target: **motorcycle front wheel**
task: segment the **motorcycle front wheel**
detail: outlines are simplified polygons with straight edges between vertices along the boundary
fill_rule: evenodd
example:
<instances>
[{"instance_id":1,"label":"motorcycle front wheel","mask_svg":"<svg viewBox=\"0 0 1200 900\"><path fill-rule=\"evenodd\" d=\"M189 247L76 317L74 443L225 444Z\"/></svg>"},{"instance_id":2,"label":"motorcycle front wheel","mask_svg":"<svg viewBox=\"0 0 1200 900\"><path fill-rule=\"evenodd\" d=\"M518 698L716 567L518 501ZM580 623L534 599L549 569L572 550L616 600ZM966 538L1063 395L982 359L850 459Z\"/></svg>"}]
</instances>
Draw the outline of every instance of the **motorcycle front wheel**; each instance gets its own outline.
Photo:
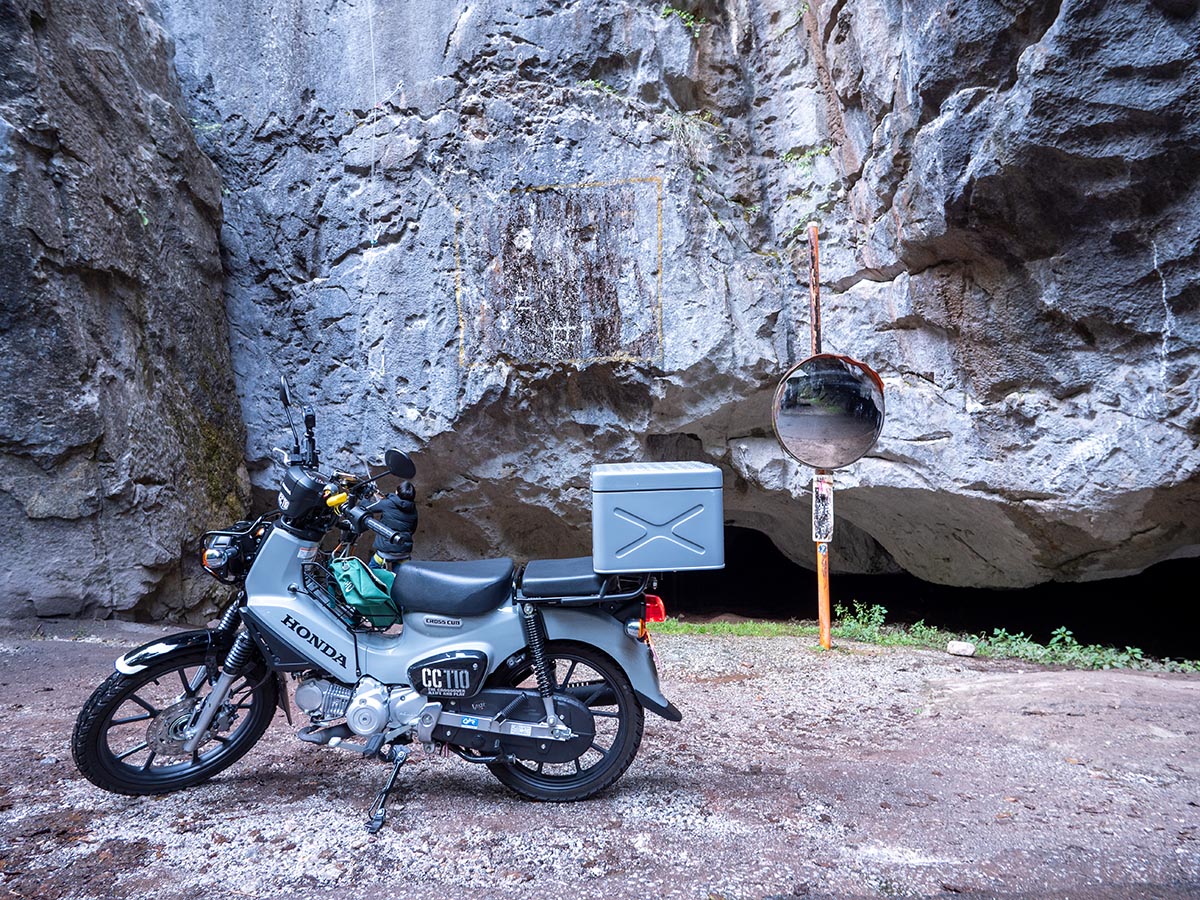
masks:
<instances>
[{"instance_id":1,"label":"motorcycle front wheel","mask_svg":"<svg viewBox=\"0 0 1200 900\"><path fill-rule=\"evenodd\" d=\"M219 673L209 668L203 648L152 665L133 676L115 672L92 695L79 713L72 738L72 752L79 770L92 783L111 792L134 795L159 794L184 788L203 782L237 761L260 739L274 715L278 693L275 676L260 664L237 680L201 744L191 753L183 752L183 732L197 704L208 693Z\"/></svg>"},{"instance_id":2,"label":"motorcycle front wheel","mask_svg":"<svg viewBox=\"0 0 1200 900\"><path fill-rule=\"evenodd\" d=\"M525 798L540 801L565 802L587 799L611 786L630 765L640 745L644 723L643 709L622 669L606 655L586 645L564 642L551 642L546 645L547 662L555 691L568 693L588 707L595 720L595 737L586 751L571 762L555 763L521 759L488 764L488 768L497 779ZM502 677L504 687L538 688L530 663Z\"/></svg>"}]
</instances>

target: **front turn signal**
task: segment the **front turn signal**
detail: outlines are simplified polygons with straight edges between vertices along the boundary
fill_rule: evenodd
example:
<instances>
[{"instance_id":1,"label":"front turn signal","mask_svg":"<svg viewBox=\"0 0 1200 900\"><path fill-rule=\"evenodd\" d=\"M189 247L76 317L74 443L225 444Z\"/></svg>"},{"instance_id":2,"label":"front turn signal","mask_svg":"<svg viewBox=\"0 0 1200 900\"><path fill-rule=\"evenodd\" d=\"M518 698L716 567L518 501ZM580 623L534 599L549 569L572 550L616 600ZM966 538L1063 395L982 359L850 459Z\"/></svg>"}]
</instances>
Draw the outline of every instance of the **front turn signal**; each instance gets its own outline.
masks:
<instances>
[{"instance_id":1,"label":"front turn signal","mask_svg":"<svg viewBox=\"0 0 1200 900\"><path fill-rule=\"evenodd\" d=\"M661 623L665 621L666 617L665 604L660 596L649 594L645 594L645 621L649 623Z\"/></svg>"}]
</instances>

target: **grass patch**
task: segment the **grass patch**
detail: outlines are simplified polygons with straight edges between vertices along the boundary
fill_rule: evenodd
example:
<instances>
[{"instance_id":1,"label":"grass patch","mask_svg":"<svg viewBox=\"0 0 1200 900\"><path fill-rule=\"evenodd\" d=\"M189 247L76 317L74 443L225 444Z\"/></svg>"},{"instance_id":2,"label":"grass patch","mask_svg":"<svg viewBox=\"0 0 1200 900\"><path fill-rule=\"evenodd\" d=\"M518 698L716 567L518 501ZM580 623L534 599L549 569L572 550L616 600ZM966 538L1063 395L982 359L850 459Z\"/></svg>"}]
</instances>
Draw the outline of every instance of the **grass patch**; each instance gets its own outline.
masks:
<instances>
[{"instance_id":1,"label":"grass patch","mask_svg":"<svg viewBox=\"0 0 1200 900\"><path fill-rule=\"evenodd\" d=\"M719 635L729 635L747 637L815 636L819 632L816 626L795 621L785 622L758 620L750 620L735 622L710 622L702 623L684 622L669 616L666 621L652 626L652 632L656 634Z\"/></svg>"},{"instance_id":2,"label":"grass patch","mask_svg":"<svg viewBox=\"0 0 1200 900\"><path fill-rule=\"evenodd\" d=\"M1133 647L1117 648L1095 644L1081 644L1067 627L1056 628L1048 643L1042 644L1023 633L1010 633L1000 627L987 636L951 632L919 621L910 625L886 623L886 609L879 605L867 605L855 600L849 608L839 604L835 606L836 619L832 628L833 638L883 646L910 646L944 651L949 640L966 640L976 644L977 656L998 659L1017 659L1045 665L1060 665L1080 669L1131 669L1191 673L1200 672L1200 660L1174 659L1156 659ZM753 637L813 637L818 635L818 627L810 622L793 620L785 622L756 620L698 623L670 619L653 627L654 633L669 634L723 635Z\"/></svg>"}]
</instances>

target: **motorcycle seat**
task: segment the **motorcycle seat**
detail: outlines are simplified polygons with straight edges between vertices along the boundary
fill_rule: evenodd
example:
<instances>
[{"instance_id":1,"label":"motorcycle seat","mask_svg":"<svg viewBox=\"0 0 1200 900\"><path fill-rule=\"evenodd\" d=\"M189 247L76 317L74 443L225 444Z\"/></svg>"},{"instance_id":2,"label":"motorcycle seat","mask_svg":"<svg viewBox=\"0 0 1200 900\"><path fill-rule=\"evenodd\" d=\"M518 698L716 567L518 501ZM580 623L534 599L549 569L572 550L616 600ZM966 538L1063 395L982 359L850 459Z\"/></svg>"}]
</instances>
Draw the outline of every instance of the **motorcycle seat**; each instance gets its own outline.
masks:
<instances>
[{"instance_id":1,"label":"motorcycle seat","mask_svg":"<svg viewBox=\"0 0 1200 900\"><path fill-rule=\"evenodd\" d=\"M474 561L440 562L408 560L397 567L390 595L394 603L403 611L425 612L456 617L480 616L501 606L511 595L514 565L510 558Z\"/></svg>"},{"instance_id":2,"label":"motorcycle seat","mask_svg":"<svg viewBox=\"0 0 1200 900\"><path fill-rule=\"evenodd\" d=\"M594 572L592 556L578 558L529 561L525 568L521 584L522 593L526 596L535 598L578 597L599 595L607 577Z\"/></svg>"}]
</instances>

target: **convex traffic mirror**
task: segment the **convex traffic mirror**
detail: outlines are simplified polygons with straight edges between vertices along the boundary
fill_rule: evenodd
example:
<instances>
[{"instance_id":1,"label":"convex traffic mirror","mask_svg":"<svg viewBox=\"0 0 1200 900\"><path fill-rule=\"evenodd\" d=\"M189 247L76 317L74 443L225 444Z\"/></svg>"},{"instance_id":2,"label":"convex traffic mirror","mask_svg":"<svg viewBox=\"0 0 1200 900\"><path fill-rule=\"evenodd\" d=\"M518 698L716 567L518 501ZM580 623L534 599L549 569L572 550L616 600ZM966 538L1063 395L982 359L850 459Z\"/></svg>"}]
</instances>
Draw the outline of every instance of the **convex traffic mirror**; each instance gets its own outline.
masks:
<instances>
[{"instance_id":1,"label":"convex traffic mirror","mask_svg":"<svg viewBox=\"0 0 1200 900\"><path fill-rule=\"evenodd\" d=\"M817 469L834 469L849 465L863 456L874 446L881 432L884 419L883 384L878 374L865 364L848 357L821 353L808 358L790 369L781 381L776 391L772 411L772 421L777 437L785 451L797 461Z\"/></svg>"}]
</instances>

